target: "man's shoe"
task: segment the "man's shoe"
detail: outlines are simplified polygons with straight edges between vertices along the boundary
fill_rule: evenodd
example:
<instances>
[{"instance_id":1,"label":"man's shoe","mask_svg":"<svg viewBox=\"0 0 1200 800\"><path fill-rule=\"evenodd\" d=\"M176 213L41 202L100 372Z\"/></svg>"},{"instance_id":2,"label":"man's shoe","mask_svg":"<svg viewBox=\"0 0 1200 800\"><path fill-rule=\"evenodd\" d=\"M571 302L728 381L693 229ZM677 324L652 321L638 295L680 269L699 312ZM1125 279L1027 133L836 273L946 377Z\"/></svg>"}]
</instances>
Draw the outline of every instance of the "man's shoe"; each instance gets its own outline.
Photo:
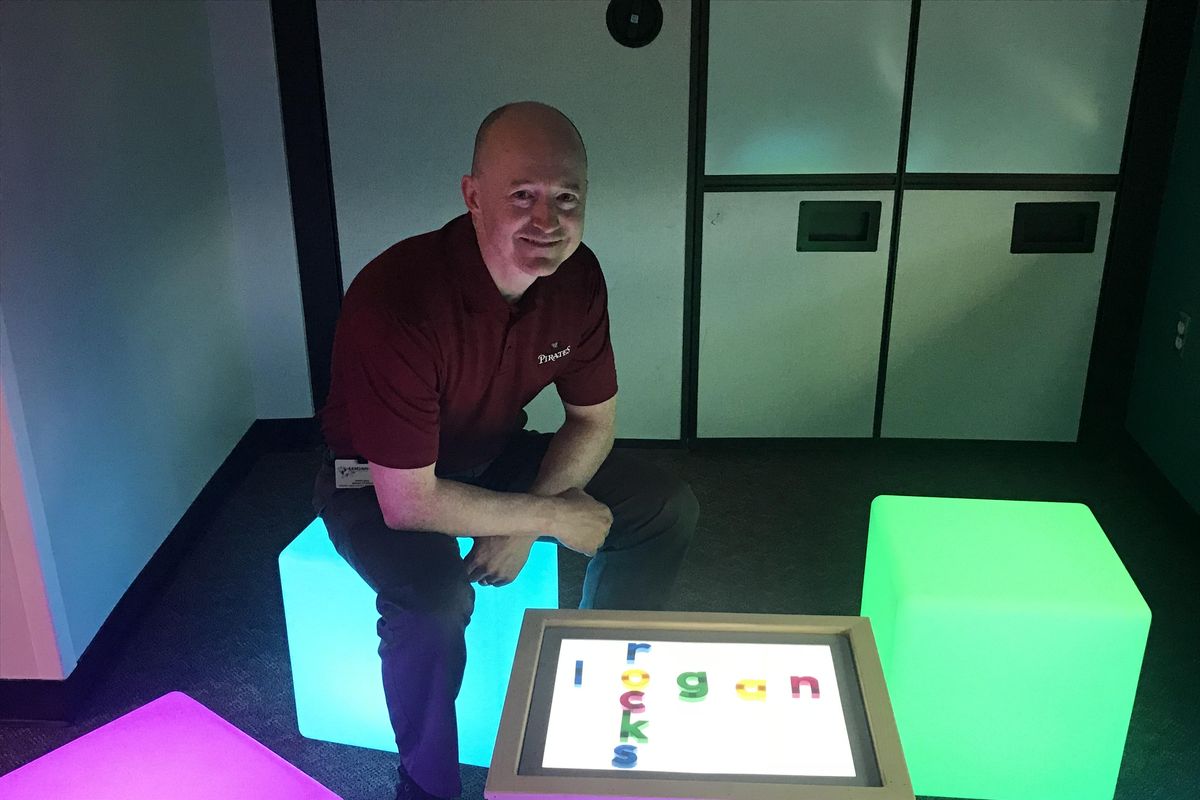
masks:
<instances>
[{"instance_id":1,"label":"man's shoe","mask_svg":"<svg viewBox=\"0 0 1200 800\"><path fill-rule=\"evenodd\" d=\"M398 780L396 790L395 800L449 800L424 791L406 772L403 765L398 765Z\"/></svg>"}]
</instances>

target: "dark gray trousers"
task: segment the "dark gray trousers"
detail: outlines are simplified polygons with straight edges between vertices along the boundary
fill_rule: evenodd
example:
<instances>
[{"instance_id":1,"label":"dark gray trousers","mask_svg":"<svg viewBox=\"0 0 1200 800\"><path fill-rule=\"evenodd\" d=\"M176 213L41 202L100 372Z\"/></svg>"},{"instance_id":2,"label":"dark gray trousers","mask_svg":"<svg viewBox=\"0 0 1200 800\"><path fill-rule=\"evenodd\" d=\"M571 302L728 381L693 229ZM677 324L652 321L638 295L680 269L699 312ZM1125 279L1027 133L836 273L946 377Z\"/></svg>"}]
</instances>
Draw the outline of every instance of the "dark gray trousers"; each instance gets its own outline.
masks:
<instances>
[{"instance_id":1,"label":"dark gray trousers","mask_svg":"<svg viewBox=\"0 0 1200 800\"><path fill-rule=\"evenodd\" d=\"M455 539L440 533L390 530L385 524L373 488L335 490L332 465L326 462L316 478L313 505L325 523L336 549L377 594L379 648L386 701L404 770L427 792L449 798L461 794L455 704L466 662L465 631L474 607L474 593ZM621 451L611 452L584 491L610 508L614 520L606 541L588 565L580 608L657 610L665 607L680 565L695 530L700 506L688 485L654 465ZM470 473L445 477L496 491L525 492L532 485L553 434L521 430L492 463Z\"/></svg>"}]
</instances>

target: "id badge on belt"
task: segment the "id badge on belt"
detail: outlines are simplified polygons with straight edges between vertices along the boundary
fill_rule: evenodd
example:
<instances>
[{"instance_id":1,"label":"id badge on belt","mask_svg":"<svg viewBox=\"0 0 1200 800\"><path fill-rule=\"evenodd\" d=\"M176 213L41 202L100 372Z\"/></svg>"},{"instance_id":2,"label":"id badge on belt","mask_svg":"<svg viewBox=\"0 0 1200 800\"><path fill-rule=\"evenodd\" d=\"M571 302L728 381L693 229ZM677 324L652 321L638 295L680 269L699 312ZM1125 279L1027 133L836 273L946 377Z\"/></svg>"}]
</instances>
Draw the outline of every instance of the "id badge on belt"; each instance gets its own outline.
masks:
<instances>
[{"instance_id":1,"label":"id badge on belt","mask_svg":"<svg viewBox=\"0 0 1200 800\"><path fill-rule=\"evenodd\" d=\"M350 489L374 486L368 464L365 459L334 459L335 485L336 489Z\"/></svg>"}]
</instances>

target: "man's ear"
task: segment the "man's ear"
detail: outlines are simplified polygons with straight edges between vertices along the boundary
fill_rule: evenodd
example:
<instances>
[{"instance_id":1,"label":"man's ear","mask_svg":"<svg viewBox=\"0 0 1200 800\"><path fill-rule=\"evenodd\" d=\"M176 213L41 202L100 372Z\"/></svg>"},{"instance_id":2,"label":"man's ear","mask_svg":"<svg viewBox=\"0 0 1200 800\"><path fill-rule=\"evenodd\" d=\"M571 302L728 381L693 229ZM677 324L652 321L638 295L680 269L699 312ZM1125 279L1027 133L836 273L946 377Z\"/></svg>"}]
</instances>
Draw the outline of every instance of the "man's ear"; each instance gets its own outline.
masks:
<instances>
[{"instance_id":1,"label":"man's ear","mask_svg":"<svg viewBox=\"0 0 1200 800\"><path fill-rule=\"evenodd\" d=\"M461 183L461 188L464 201L469 211L476 213L479 209L478 195L479 189L478 184L475 178L471 175L463 175Z\"/></svg>"}]
</instances>

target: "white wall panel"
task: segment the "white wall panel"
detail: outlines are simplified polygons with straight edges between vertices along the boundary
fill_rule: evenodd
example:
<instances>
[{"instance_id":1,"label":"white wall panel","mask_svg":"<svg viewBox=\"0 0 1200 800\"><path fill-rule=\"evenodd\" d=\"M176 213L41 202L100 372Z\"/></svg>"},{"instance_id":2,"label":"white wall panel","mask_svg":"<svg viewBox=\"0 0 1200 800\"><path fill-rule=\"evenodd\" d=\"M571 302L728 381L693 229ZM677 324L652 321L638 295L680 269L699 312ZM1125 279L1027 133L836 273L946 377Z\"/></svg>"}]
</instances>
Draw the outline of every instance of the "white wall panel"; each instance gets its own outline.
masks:
<instances>
[{"instance_id":1,"label":"white wall panel","mask_svg":"<svg viewBox=\"0 0 1200 800\"><path fill-rule=\"evenodd\" d=\"M897 162L910 13L908 0L882 0L878 2L742 0L715 0L711 3L705 166L706 174L894 173Z\"/></svg>"},{"instance_id":2,"label":"white wall panel","mask_svg":"<svg viewBox=\"0 0 1200 800\"><path fill-rule=\"evenodd\" d=\"M891 192L719 192L705 196L697 436L705 437L868 437L872 435L893 200ZM798 211L801 200L880 201L881 209L877 252L796 252Z\"/></svg>"},{"instance_id":3,"label":"white wall panel","mask_svg":"<svg viewBox=\"0 0 1200 800\"><path fill-rule=\"evenodd\" d=\"M921 8L907 169L912 172L1116 174L1119 170L1145 5L1141 0L1056 0L1050 3L1003 0L925 0Z\"/></svg>"},{"instance_id":4,"label":"white wall panel","mask_svg":"<svg viewBox=\"0 0 1200 800\"><path fill-rule=\"evenodd\" d=\"M310 417L313 409L291 203L281 119L280 98L268 0L232 3L209 0L204 3L209 22L213 69L232 220L232 258L251 362L257 419Z\"/></svg>"},{"instance_id":5,"label":"white wall panel","mask_svg":"<svg viewBox=\"0 0 1200 800\"><path fill-rule=\"evenodd\" d=\"M617 45L606 30L604 0L534 2L377 3L318 2L318 11L342 268L347 284L367 262L398 240L439 227L465 210L458 183L469 169L475 133L484 116L498 105L519 100L538 100L555 106L571 117L583 135L589 154L589 197L584 241L597 253L608 280L613 341L620 385L619 437L676 439L679 435L689 79L690 4L664 1L664 25L655 43L634 50ZM562 421L562 408L552 386L530 405L531 426L551 431Z\"/></svg>"},{"instance_id":6,"label":"white wall panel","mask_svg":"<svg viewBox=\"0 0 1200 800\"><path fill-rule=\"evenodd\" d=\"M1067 441L1076 440L1113 205L1112 193L1046 193L963 191L906 191L904 196L881 434L886 437ZM1010 254L1014 204L1018 202L1100 202L1094 253Z\"/></svg>"},{"instance_id":7,"label":"white wall panel","mask_svg":"<svg viewBox=\"0 0 1200 800\"><path fill-rule=\"evenodd\" d=\"M72 655L84 650L111 610L254 420L254 395L232 255L232 225L205 7L199 3L126 2L122 3L0 3L0 172L5 184L0 196L0 300L14 374L18 376L27 442L23 471L34 476L44 510L47 545L41 556L53 558L62 597L62 617L50 602L56 626L67 625Z\"/></svg>"}]
</instances>

